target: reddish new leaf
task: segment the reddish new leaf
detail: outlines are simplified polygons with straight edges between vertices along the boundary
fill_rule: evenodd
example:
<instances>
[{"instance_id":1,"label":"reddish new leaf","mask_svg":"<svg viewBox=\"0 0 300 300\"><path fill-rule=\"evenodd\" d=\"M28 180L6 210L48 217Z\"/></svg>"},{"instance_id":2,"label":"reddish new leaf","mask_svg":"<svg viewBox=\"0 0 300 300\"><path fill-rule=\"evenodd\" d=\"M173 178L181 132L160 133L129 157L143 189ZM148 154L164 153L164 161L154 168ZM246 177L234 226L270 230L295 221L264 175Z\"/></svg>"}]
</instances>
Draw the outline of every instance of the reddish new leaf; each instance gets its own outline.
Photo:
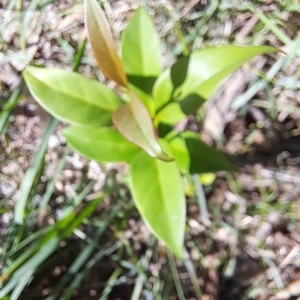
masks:
<instances>
[{"instance_id":1,"label":"reddish new leaf","mask_svg":"<svg viewBox=\"0 0 300 300\"><path fill-rule=\"evenodd\" d=\"M91 44L94 56L97 62L98 66L105 76L123 86L127 87L128 85L127 77L124 70L120 57L119 57L114 43L112 34L107 20L104 13L98 4L96 0L85 0L85 24L87 31L88 37Z\"/></svg>"},{"instance_id":2,"label":"reddish new leaf","mask_svg":"<svg viewBox=\"0 0 300 300\"><path fill-rule=\"evenodd\" d=\"M113 122L121 134L130 141L134 143L141 148L147 152L150 156L155 157L164 161L170 161L174 160L165 153L164 153L156 138L151 118L149 113L142 101L141 101L133 91L130 91L130 102L118 108L113 114Z\"/></svg>"}]
</instances>

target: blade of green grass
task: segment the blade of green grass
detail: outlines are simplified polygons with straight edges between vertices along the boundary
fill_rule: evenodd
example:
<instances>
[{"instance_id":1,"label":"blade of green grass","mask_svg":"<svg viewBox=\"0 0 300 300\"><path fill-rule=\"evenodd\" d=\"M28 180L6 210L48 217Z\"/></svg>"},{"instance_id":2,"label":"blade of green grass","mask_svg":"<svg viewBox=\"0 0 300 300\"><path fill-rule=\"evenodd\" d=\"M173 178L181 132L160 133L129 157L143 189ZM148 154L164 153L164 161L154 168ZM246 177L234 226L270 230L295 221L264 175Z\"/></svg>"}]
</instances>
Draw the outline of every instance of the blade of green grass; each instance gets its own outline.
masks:
<instances>
[{"instance_id":1,"label":"blade of green grass","mask_svg":"<svg viewBox=\"0 0 300 300\"><path fill-rule=\"evenodd\" d=\"M176 263L173 255L171 252L167 251L167 254L171 271L175 285L177 293L179 300L185 300L185 298L181 283L180 279L176 265Z\"/></svg>"},{"instance_id":2,"label":"blade of green grass","mask_svg":"<svg viewBox=\"0 0 300 300\"><path fill-rule=\"evenodd\" d=\"M34 16L34 14L37 8L39 1L40 0L31 0L31 1L27 10L26 11L23 22L22 23L22 27L20 37L20 46L21 50L25 52L26 48L26 35L28 31L30 25Z\"/></svg>"},{"instance_id":3,"label":"blade of green grass","mask_svg":"<svg viewBox=\"0 0 300 300\"><path fill-rule=\"evenodd\" d=\"M65 10L57 14L57 17L63 17L67 15L78 11L78 10L82 10L84 6L83 3L79 3L81 4L77 4L73 6L72 7Z\"/></svg>"},{"instance_id":4,"label":"blade of green grass","mask_svg":"<svg viewBox=\"0 0 300 300\"><path fill-rule=\"evenodd\" d=\"M140 274L139 274L136 280L134 289L130 300L139 300L141 295L144 283L144 276L143 276Z\"/></svg>"},{"instance_id":5,"label":"blade of green grass","mask_svg":"<svg viewBox=\"0 0 300 300\"><path fill-rule=\"evenodd\" d=\"M75 211L69 212L71 213L58 223L60 226L55 226L53 231L36 243L15 261L5 272L0 278L0 283L5 281L9 278L7 283L0 291L0 300L11 291L17 288L19 282L27 272L34 272L37 268L42 266L42 264L57 248L60 242L71 235L74 229L78 227L83 221L91 215L99 204L104 198L104 196L87 204L80 214L76 215Z\"/></svg>"},{"instance_id":6,"label":"blade of green grass","mask_svg":"<svg viewBox=\"0 0 300 300\"><path fill-rule=\"evenodd\" d=\"M1 299L5 296L11 291L15 288L17 288L21 279L26 273L31 272L34 270L43 263L43 261L51 255L57 247L59 243L59 238L57 237L53 237L50 241L43 246L37 253L30 258L18 269L14 272L13 273L10 279L6 285L0 290L0 299Z\"/></svg>"},{"instance_id":7,"label":"blade of green grass","mask_svg":"<svg viewBox=\"0 0 300 300\"><path fill-rule=\"evenodd\" d=\"M205 8L203 12L203 15L195 25L189 32L189 33L186 38L188 44L192 43L192 50L194 51L199 50L202 43L204 39L205 31L204 33L205 27L205 26L212 17L216 11L219 6L219 1L217 0L211 0L208 4L207 8L205 5Z\"/></svg>"},{"instance_id":8,"label":"blade of green grass","mask_svg":"<svg viewBox=\"0 0 300 300\"><path fill-rule=\"evenodd\" d=\"M84 54L87 41L87 38L85 38L80 45L75 55L72 69L73 71L77 71L79 67Z\"/></svg>"},{"instance_id":9,"label":"blade of green grass","mask_svg":"<svg viewBox=\"0 0 300 300\"><path fill-rule=\"evenodd\" d=\"M1 39L2 35L3 37L4 32L9 25L21 20L26 18L26 14L28 13L28 10L24 11L20 11L21 8L16 10L19 10L19 12L18 16L12 18L12 17L11 13L13 8L18 0L11 0L8 9L5 11L7 12L6 17L5 17L1 27L0 28L0 33L1 31L0 38L0 42L4 43L3 42ZM42 3L38 3L35 9L36 11L40 11L48 5L51 4L58 0L47 0Z\"/></svg>"},{"instance_id":10,"label":"blade of green grass","mask_svg":"<svg viewBox=\"0 0 300 300\"><path fill-rule=\"evenodd\" d=\"M285 10L289 12L299 12L300 10L300 4L289 4L289 5L285 7Z\"/></svg>"},{"instance_id":11,"label":"blade of green grass","mask_svg":"<svg viewBox=\"0 0 300 300\"><path fill-rule=\"evenodd\" d=\"M269 80L273 79L273 78L279 71L282 67L286 59L285 57L281 57L280 59L276 61L267 73L266 76L266 80L262 79L253 84L245 93L235 98L232 103L231 108L233 110L237 110L241 108L249 102L257 93L259 91L266 87L266 84L267 86Z\"/></svg>"},{"instance_id":12,"label":"blade of green grass","mask_svg":"<svg viewBox=\"0 0 300 300\"><path fill-rule=\"evenodd\" d=\"M260 19L262 23L264 23L273 34L282 42L286 45L289 46L293 44L293 41L277 26L274 20L270 19L264 14L260 12L256 9L254 5L250 4L246 4L245 7L248 9Z\"/></svg>"},{"instance_id":13,"label":"blade of green grass","mask_svg":"<svg viewBox=\"0 0 300 300\"><path fill-rule=\"evenodd\" d=\"M76 275L74 279L68 287L64 294L58 299L63 300L67 300L71 298L73 294L74 290L75 290L79 287L81 283L98 261L104 256L108 256L113 253L119 248L122 246L122 242L119 241L109 248L105 250L102 250L96 253L85 265L80 272Z\"/></svg>"},{"instance_id":14,"label":"blade of green grass","mask_svg":"<svg viewBox=\"0 0 300 300\"><path fill-rule=\"evenodd\" d=\"M149 241L148 244L148 249L147 249L145 254L140 258L138 262L134 259L132 263L122 260L118 263L123 267L129 269L128 277L132 277L138 274L132 294L130 300L139 300L143 289L143 287L147 282L147 271L149 266L149 262L153 254L153 247L156 241L156 239L152 236ZM152 291L153 293L153 288Z\"/></svg>"},{"instance_id":15,"label":"blade of green grass","mask_svg":"<svg viewBox=\"0 0 300 300\"><path fill-rule=\"evenodd\" d=\"M6 259L10 257L35 240L51 232L54 230L61 228L65 221L68 218L73 214L74 210L74 203L78 206L82 201L86 195L90 192L94 185L94 181L91 181L83 191L79 195L77 200L75 199L71 207L65 212L60 216L60 220L56 223L53 225L43 228L38 231L33 233L28 237L24 240L15 246L8 252L4 254L4 252L2 252L2 259Z\"/></svg>"},{"instance_id":16,"label":"blade of green grass","mask_svg":"<svg viewBox=\"0 0 300 300\"><path fill-rule=\"evenodd\" d=\"M46 300L55 300L61 292L64 286L66 286L70 280L74 277L74 274L80 273L80 270L86 263L91 254L97 246L100 239L105 231L107 227L115 217L121 209L122 205L115 206L107 217L104 224L98 228L93 237L91 241L77 257L72 264L68 269L66 273L59 283L53 290L51 294Z\"/></svg>"},{"instance_id":17,"label":"blade of green grass","mask_svg":"<svg viewBox=\"0 0 300 300\"><path fill-rule=\"evenodd\" d=\"M11 14L13 9L17 2L17 0L11 0L8 7L5 12L5 16L3 20L2 19L1 30L0 28L1 33L0 38L1 36L1 43L2 41L3 43L2 38L4 35L4 33L11 20Z\"/></svg>"},{"instance_id":18,"label":"blade of green grass","mask_svg":"<svg viewBox=\"0 0 300 300\"><path fill-rule=\"evenodd\" d=\"M70 153L70 149L67 145L62 156L62 157L56 169L55 173L52 178L51 181L48 182L45 193L44 193L40 203L38 212L40 213L47 205L48 204L55 189L55 184L61 172L65 166L66 164L66 159L67 157Z\"/></svg>"},{"instance_id":19,"label":"blade of green grass","mask_svg":"<svg viewBox=\"0 0 300 300\"><path fill-rule=\"evenodd\" d=\"M204 221L209 221L207 206L206 199L202 184L201 184L200 180L199 175L195 174L194 176L193 174L193 179L195 187L195 196L197 200L201 217Z\"/></svg>"},{"instance_id":20,"label":"blade of green grass","mask_svg":"<svg viewBox=\"0 0 300 300\"><path fill-rule=\"evenodd\" d=\"M193 263L188 257L188 254L186 250L185 251L185 257L184 264L189 274L194 290L195 293L197 297L197 299L202 299L202 293L200 288L199 285L195 270Z\"/></svg>"},{"instance_id":21,"label":"blade of green grass","mask_svg":"<svg viewBox=\"0 0 300 300\"><path fill-rule=\"evenodd\" d=\"M120 267L113 272L109 278L106 283L106 286L103 291L99 300L104 300L108 299L108 297L112 290L116 282L116 281L122 270Z\"/></svg>"},{"instance_id":22,"label":"blade of green grass","mask_svg":"<svg viewBox=\"0 0 300 300\"><path fill-rule=\"evenodd\" d=\"M55 223L54 225L42 228L36 232L33 233L5 254L1 253L2 254L1 258L4 260L9 258L28 245L32 242L41 237L44 236L50 232L53 231L53 226L57 225Z\"/></svg>"},{"instance_id":23,"label":"blade of green grass","mask_svg":"<svg viewBox=\"0 0 300 300\"><path fill-rule=\"evenodd\" d=\"M43 2L39 4L38 3L36 10L41 10L48 5L51 4L55 3L57 0L47 0Z\"/></svg>"},{"instance_id":24,"label":"blade of green grass","mask_svg":"<svg viewBox=\"0 0 300 300\"><path fill-rule=\"evenodd\" d=\"M146 270L148 270L149 262L153 253L153 252L152 248L154 243L154 239L152 237L149 242L148 248L146 251L145 255L141 258L139 262L140 266L144 269L142 272L139 272L133 292L130 300L139 300L142 292L143 287L145 284L147 280L147 276L144 270Z\"/></svg>"},{"instance_id":25,"label":"blade of green grass","mask_svg":"<svg viewBox=\"0 0 300 300\"><path fill-rule=\"evenodd\" d=\"M7 126L7 125L11 110L17 105L19 98L19 96L25 83L22 79L19 85L12 93L9 98L6 102L0 114L0 135L4 134L5 133L5 129Z\"/></svg>"},{"instance_id":26,"label":"blade of green grass","mask_svg":"<svg viewBox=\"0 0 300 300\"><path fill-rule=\"evenodd\" d=\"M2 245L1 254L1 258L5 256L6 253L10 251L12 245L16 235L18 225L12 222L10 222L5 235L3 238ZM5 263L4 266L6 266Z\"/></svg>"},{"instance_id":27,"label":"blade of green grass","mask_svg":"<svg viewBox=\"0 0 300 300\"><path fill-rule=\"evenodd\" d=\"M29 284L33 277L33 272L34 271L30 270L22 276L12 293L11 292L10 300L18 300L24 288Z\"/></svg>"},{"instance_id":28,"label":"blade of green grass","mask_svg":"<svg viewBox=\"0 0 300 300\"><path fill-rule=\"evenodd\" d=\"M48 141L56 126L58 122L56 119L52 118L46 130L44 135L40 146L38 151L35 155L33 160L30 166L27 170L21 184L20 189L20 196L16 203L14 213L14 222L17 224L23 224L23 220L26 208L26 204L31 190L33 186L37 174L40 168L43 163L44 157L47 150L48 145Z\"/></svg>"},{"instance_id":29,"label":"blade of green grass","mask_svg":"<svg viewBox=\"0 0 300 300\"><path fill-rule=\"evenodd\" d=\"M259 251L259 253L263 260L268 266L272 272L274 281L275 281L277 286L279 290L283 290L284 288L284 284L281 277L280 273L273 261L263 252L265 251Z\"/></svg>"},{"instance_id":30,"label":"blade of green grass","mask_svg":"<svg viewBox=\"0 0 300 300\"><path fill-rule=\"evenodd\" d=\"M164 283L165 282L161 281L159 277L156 277L152 287L151 292L147 290L145 291L148 292L148 296L147 300L150 299L163 300L160 290L163 289Z\"/></svg>"},{"instance_id":31,"label":"blade of green grass","mask_svg":"<svg viewBox=\"0 0 300 300\"><path fill-rule=\"evenodd\" d=\"M64 219L51 226L50 230L48 231L46 235L43 235L41 239L37 241L28 248L19 256L13 261L0 277L0 283L5 281L8 278L23 264L32 256L46 243L54 236L58 233L65 227L73 221L74 214L70 214Z\"/></svg>"},{"instance_id":32,"label":"blade of green grass","mask_svg":"<svg viewBox=\"0 0 300 300\"><path fill-rule=\"evenodd\" d=\"M59 218L64 218L65 216L70 214L74 209L74 208L78 206L91 191L96 183L93 179L84 189L79 195L75 195L72 201L63 209L62 213ZM68 200L72 200L71 198Z\"/></svg>"}]
</instances>

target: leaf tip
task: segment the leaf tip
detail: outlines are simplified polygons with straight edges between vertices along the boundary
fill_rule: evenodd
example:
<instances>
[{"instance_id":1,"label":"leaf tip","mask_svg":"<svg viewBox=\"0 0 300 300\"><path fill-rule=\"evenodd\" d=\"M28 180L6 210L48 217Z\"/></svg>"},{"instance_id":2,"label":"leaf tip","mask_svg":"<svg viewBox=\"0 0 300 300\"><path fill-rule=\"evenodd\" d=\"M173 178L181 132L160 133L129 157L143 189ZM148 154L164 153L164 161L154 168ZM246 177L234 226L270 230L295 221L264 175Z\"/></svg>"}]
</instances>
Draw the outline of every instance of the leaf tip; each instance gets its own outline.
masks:
<instances>
[{"instance_id":1,"label":"leaf tip","mask_svg":"<svg viewBox=\"0 0 300 300\"><path fill-rule=\"evenodd\" d=\"M104 12L98 4L96 0L85 0L85 6L84 19L87 36L92 48L93 54L99 68L107 78L113 80L120 85L128 88L128 79L126 75L120 58L117 52L117 49L114 43L113 35L106 17Z\"/></svg>"},{"instance_id":2,"label":"leaf tip","mask_svg":"<svg viewBox=\"0 0 300 300\"><path fill-rule=\"evenodd\" d=\"M150 155L165 162L171 162L175 160L175 159L170 156L164 152L162 151L159 152L153 155Z\"/></svg>"}]
</instances>

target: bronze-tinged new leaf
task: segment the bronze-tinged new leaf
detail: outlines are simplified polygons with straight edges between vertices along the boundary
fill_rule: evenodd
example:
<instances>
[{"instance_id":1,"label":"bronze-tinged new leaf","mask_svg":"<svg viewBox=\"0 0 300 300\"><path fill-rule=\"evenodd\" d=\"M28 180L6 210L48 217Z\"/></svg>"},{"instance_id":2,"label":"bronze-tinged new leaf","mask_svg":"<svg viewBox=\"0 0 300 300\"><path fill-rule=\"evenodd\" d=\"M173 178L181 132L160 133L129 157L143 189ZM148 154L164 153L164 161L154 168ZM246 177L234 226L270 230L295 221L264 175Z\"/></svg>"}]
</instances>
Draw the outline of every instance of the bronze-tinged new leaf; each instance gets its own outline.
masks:
<instances>
[{"instance_id":1,"label":"bronze-tinged new leaf","mask_svg":"<svg viewBox=\"0 0 300 300\"><path fill-rule=\"evenodd\" d=\"M156 138L151 118L149 113L142 101L141 101L133 91L130 91L130 102L119 107L113 114L113 122L116 127L121 134L130 141L134 143L138 146L144 150L151 156L159 159L165 161L170 161L174 160L165 153L164 153Z\"/></svg>"},{"instance_id":2,"label":"bronze-tinged new leaf","mask_svg":"<svg viewBox=\"0 0 300 300\"><path fill-rule=\"evenodd\" d=\"M96 0L85 0L85 24L87 31L88 37L92 47L93 53L99 67L104 74L106 76L110 79L127 88L128 84L127 77L124 70L120 57L119 57L114 43L112 34L107 20L104 13L98 4Z\"/></svg>"}]
</instances>

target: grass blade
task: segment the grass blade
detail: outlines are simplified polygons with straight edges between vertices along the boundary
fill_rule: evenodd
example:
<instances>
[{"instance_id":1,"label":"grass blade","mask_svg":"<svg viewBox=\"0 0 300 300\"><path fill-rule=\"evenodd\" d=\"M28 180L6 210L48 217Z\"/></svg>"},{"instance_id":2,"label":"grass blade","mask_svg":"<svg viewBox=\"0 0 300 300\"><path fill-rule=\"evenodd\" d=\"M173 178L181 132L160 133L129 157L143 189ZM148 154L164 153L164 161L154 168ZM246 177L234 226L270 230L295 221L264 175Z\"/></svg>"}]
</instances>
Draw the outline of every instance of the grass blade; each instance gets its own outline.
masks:
<instances>
[{"instance_id":1,"label":"grass blade","mask_svg":"<svg viewBox=\"0 0 300 300\"><path fill-rule=\"evenodd\" d=\"M246 5L247 8L260 19L262 23L264 23L267 27L280 41L289 46L293 44L293 41L289 39L289 37L282 31L279 28L275 23L274 20L269 19L266 15L258 11L257 10L254 6L249 4L250 5Z\"/></svg>"},{"instance_id":2,"label":"grass blade","mask_svg":"<svg viewBox=\"0 0 300 300\"><path fill-rule=\"evenodd\" d=\"M59 243L59 239L56 235L47 243L34 255L23 264L19 269L15 271L9 281L0 291L0 300L4 297L18 285L23 276L27 273L33 272L36 268L42 264L55 250L57 247Z\"/></svg>"},{"instance_id":3,"label":"grass blade","mask_svg":"<svg viewBox=\"0 0 300 300\"><path fill-rule=\"evenodd\" d=\"M39 212L41 212L46 206L50 200L51 197L55 189L55 184L57 180L59 175L65 166L66 162L66 158L69 154L70 153L70 149L67 145L66 148L62 157L58 165L55 173L53 176L52 180L48 182L45 193L42 198L40 203Z\"/></svg>"},{"instance_id":4,"label":"grass blade","mask_svg":"<svg viewBox=\"0 0 300 300\"><path fill-rule=\"evenodd\" d=\"M25 212L26 206L27 201L31 190L33 186L36 176L40 168L43 163L44 157L47 150L48 145L48 141L56 126L58 122L56 119L52 118L47 128L38 151L35 155L33 160L30 166L27 170L21 184L20 191L20 196L15 206L14 217L14 222L17 224L23 224L23 220Z\"/></svg>"},{"instance_id":5,"label":"grass blade","mask_svg":"<svg viewBox=\"0 0 300 300\"><path fill-rule=\"evenodd\" d=\"M39 0L32 0L27 10L23 21L21 34L20 37L20 47L24 52L26 49L26 35L28 31L30 25L34 16L34 12L37 8L37 7Z\"/></svg>"},{"instance_id":6,"label":"grass blade","mask_svg":"<svg viewBox=\"0 0 300 300\"><path fill-rule=\"evenodd\" d=\"M188 272L191 279L192 284L194 288L194 290L197 296L197 299L202 299L202 294L198 281L194 266L192 260L188 258L188 254L186 250L185 249L186 255L186 259L184 260L184 264Z\"/></svg>"},{"instance_id":7,"label":"grass blade","mask_svg":"<svg viewBox=\"0 0 300 300\"><path fill-rule=\"evenodd\" d=\"M2 20L1 29L0 27L1 35L0 37L1 39L0 41L2 42L2 38L4 35L5 31L11 20L11 14L14 6L16 5L17 1L18 0L11 0L7 9L5 15L4 19Z\"/></svg>"},{"instance_id":8,"label":"grass blade","mask_svg":"<svg viewBox=\"0 0 300 300\"><path fill-rule=\"evenodd\" d=\"M24 80L22 80L18 87L13 91L2 110L0 114L0 135L6 133L4 132L7 125L7 124L11 110L17 105L19 98L19 96L21 92L24 85Z\"/></svg>"},{"instance_id":9,"label":"grass blade","mask_svg":"<svg viewBox=\"0 0 300 300\"><path fill-rule=\"evenodd\" d=\"M102 250L98 252L90 259L79 273L78 273L65 292L59 299L62 300L67 300L71 298L75 289L80 285L83 280L91 270L94 266L102 257L106 255L107 256L116 251L122 244L120 241L116 243L111 247L106 250Z\"/></svg>"},{"instance_id":10,"label":"grass blade","mask_svg":"<svg viewBox=\"0 0 300 300\"><path fill-rule=\"evenodd\" d=\"M53 226L53 230L45 237L40 241L35 244L13 263L0 278L0 283L11 277L7 283L0 291L0 300L10 292L15 289L24 276L29 272L34 273L42 264L57 248L60 242L70 236L75 228L77 228L83 221L85 219L91 215L99 204L104 198L104 196L89 203L80 214L76 215L75 211L72 212L57 224Z\"/></svg>"},{"instance_id":11,"label":"grass blade","mask_svg":"<svg viewBox=\"0 0 300 300\"><path fill-rule=\"evenodd\" d=\"M208 213L206 199L202 184L200 181L199 175L195 174L194 176L193 174L193 179L195 186L195 196L197 200L199 208L199 211L201 216L204 221L209 222L209 218Z\"/></svg>"},{"instance_id":12,"label":"grass blade","mask_svg":"<svg viewBox=\"0 0 300 300\"><path fill-rule=\"evenodd\" d=\"M32 279L33 271L31 270L24 274L24 275L19 281L18 285L16 285L12 293L11 292L10 300L18 300L24 288L29 284Z\"/></svg>"},{"instance_id":13,"label":"grass blade","mask_svg":"<svg viewBox=\"0 0 300 300\"><path fill-rule=\"evenodd\" d=\"M95 234L94 235L90 244L85 247L84 249L77 257L70 267L69 267L67 272L59 283L55 288L52 293L47 299L48 300L53 300L57 299L58 295L60 294L63 287L68 284L68 283L74 275L80 272L80 270L86 262L87 260L90 256L92 252L96 247L105 230L120 210L121 209L121 205L117 205L111 212L108 216L103 226L99 227Z\"/></svg>"},{"instance_id":14,"label":"grass blade","mask_svg":"<svg viewBox=\"0 0 300 300\"><path fill-rule=\"evenodd\" d=\"M274 280L275 281L277 286L279 290L283 290L284 288L284 284L281 277L280 272L277 268L274 262L261 250L259 253L261 256L263 260L270 269L272 273Z\"/></svg>"},{"instance_id":15,"label":"grass blade","mask_svg":"<svg viewBox=\"0 0 300 300\"><path fill-rule=\"evenodd\" d=\"M116 282L116 281L122 270L121 268L117 268L112 274L107 281L106 287L102 293L101 298L98 299L101 300L106 300L108 296L112 290L113 287Z\"/></svg>"},{"instance_id":16,"label":"grass blade","mask_svg":"<svg viewBox=\"0 0 300 300\"><path fill-rule=\"evenodd\" d=\"M176 265L176 263L173 254L171 254L168 250L167 252L168 258L171 271L175 285L179 300L185 300L184 292L183 291L179 276L178 271Z\"/></svg>"}]
</instances>

